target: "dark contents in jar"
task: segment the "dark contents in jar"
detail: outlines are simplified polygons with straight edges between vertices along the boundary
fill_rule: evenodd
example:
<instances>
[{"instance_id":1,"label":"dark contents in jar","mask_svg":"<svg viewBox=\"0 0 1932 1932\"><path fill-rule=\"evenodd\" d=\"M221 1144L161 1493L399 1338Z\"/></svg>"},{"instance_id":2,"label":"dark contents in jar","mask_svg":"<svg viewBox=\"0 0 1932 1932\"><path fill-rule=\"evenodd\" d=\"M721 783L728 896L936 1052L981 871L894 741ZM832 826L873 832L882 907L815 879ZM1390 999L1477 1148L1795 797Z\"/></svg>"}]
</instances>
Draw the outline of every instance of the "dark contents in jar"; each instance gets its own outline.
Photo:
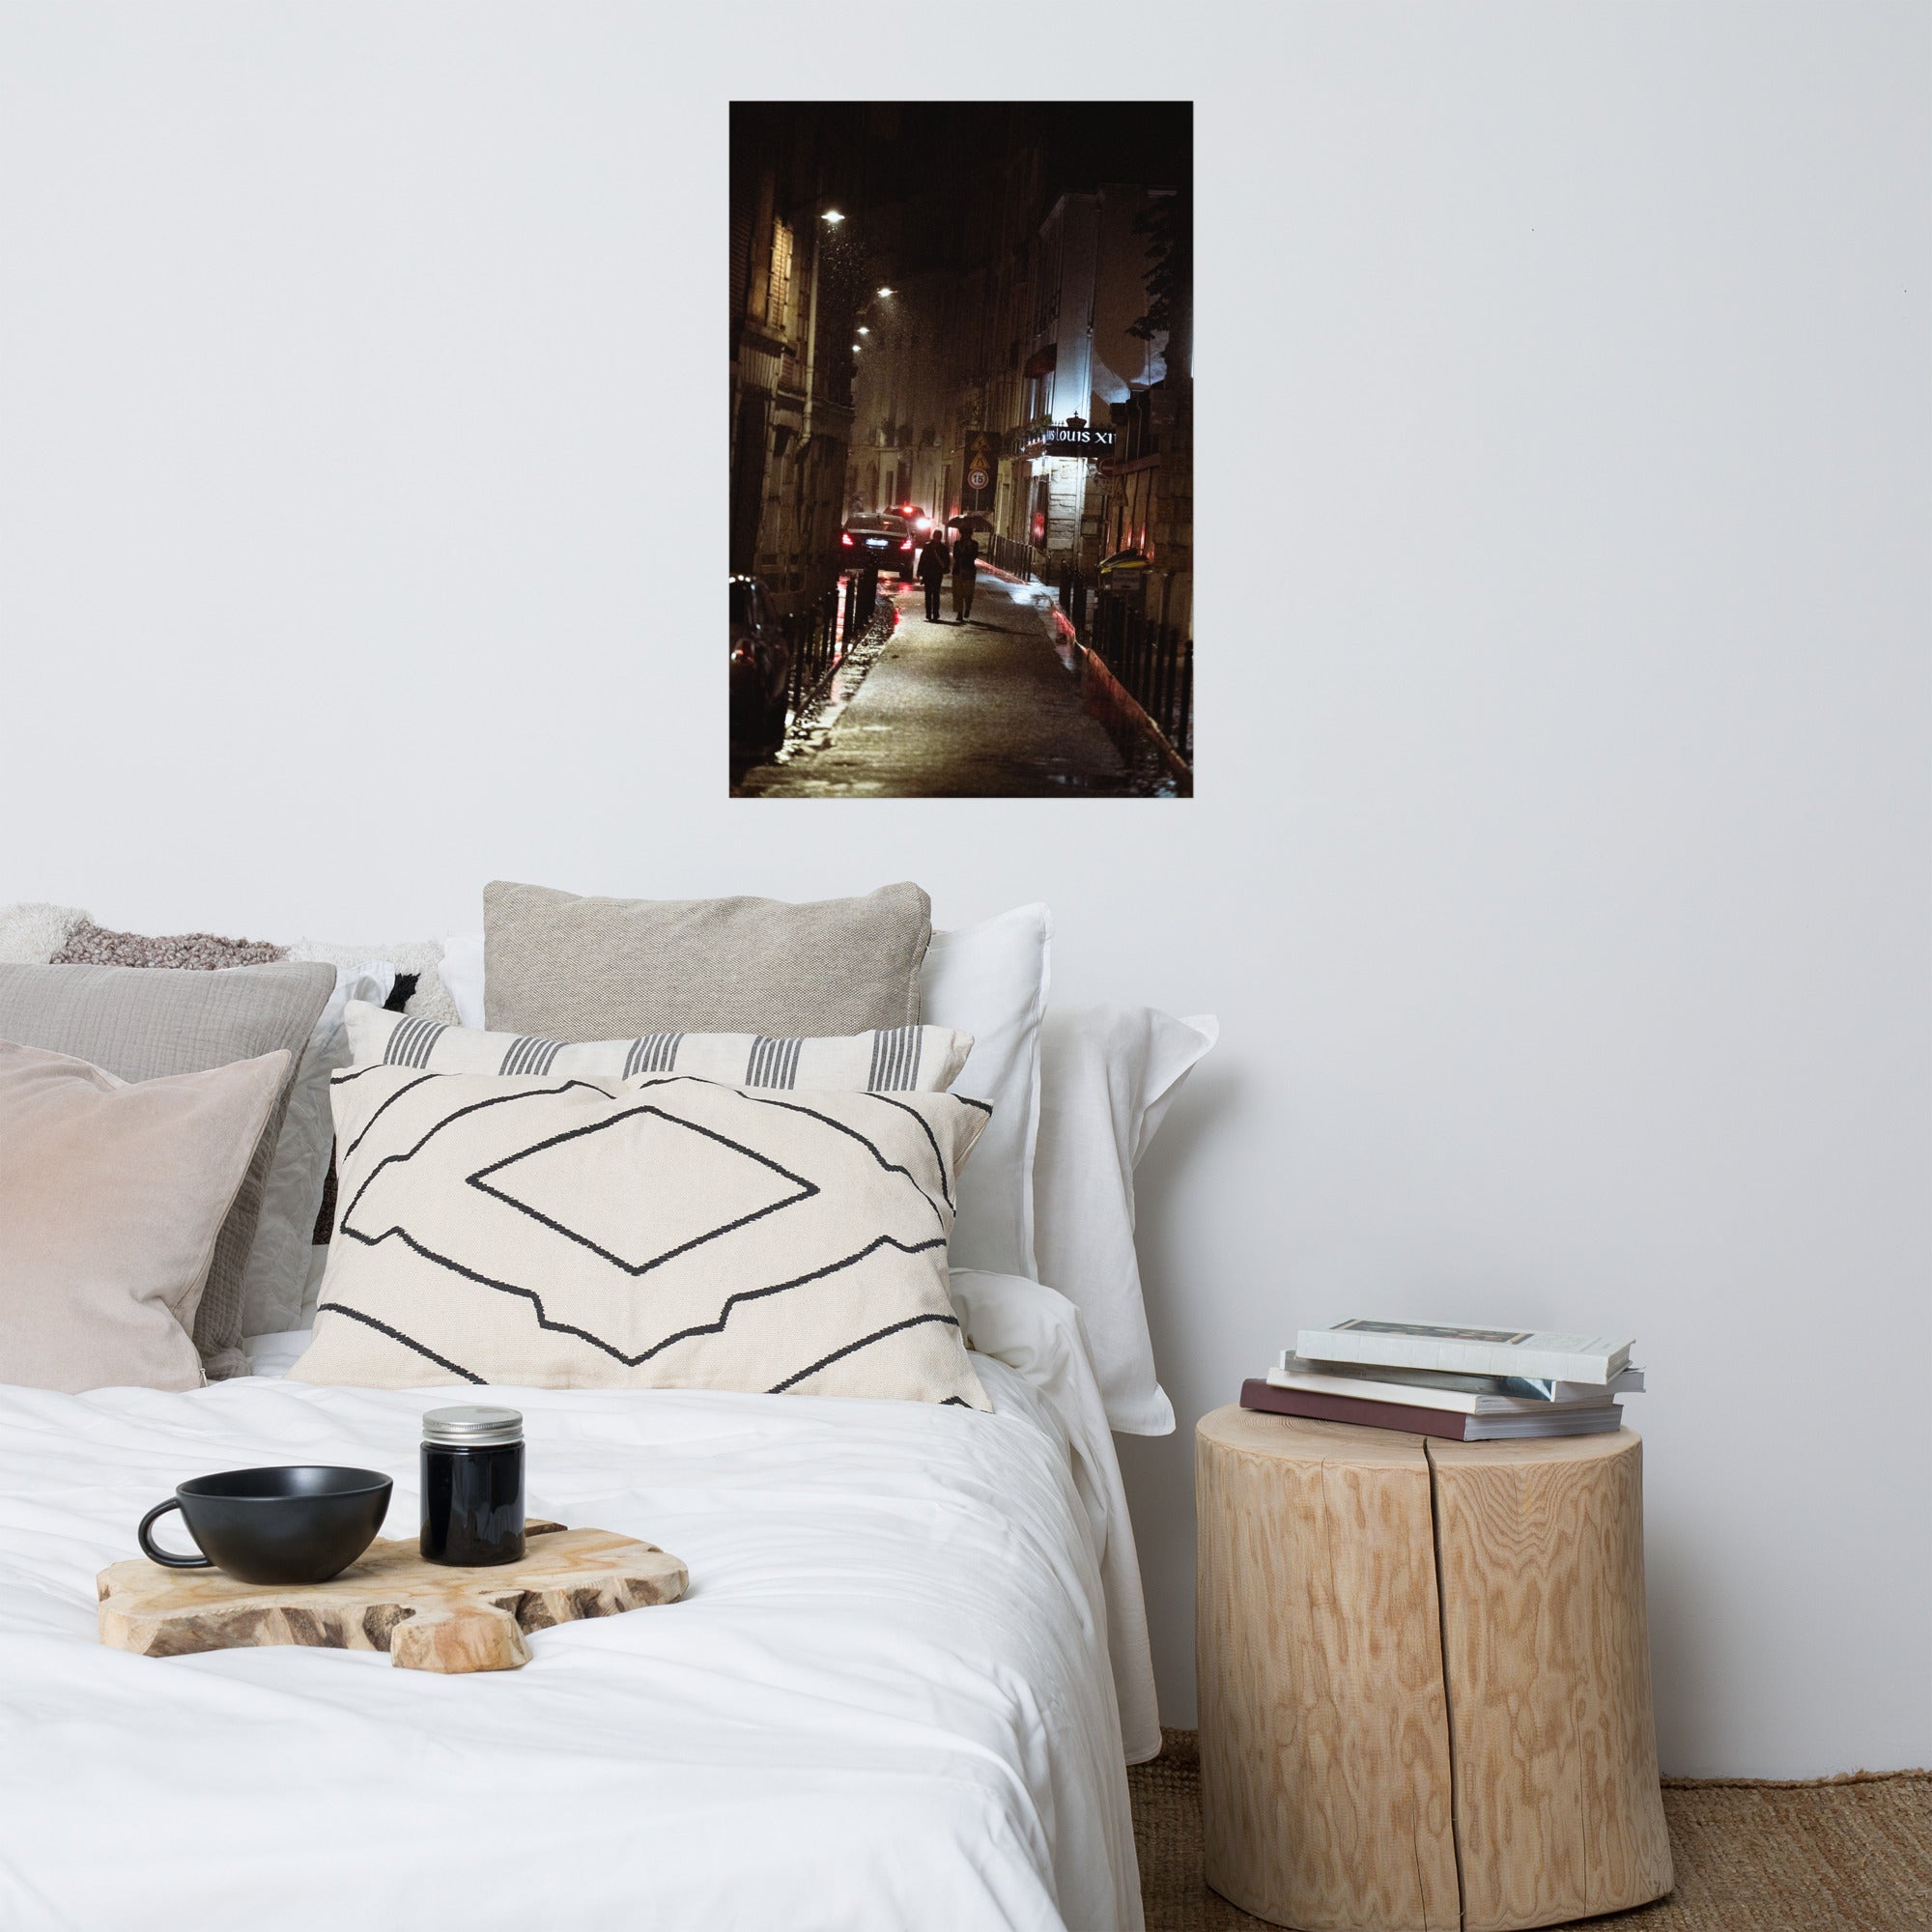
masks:
<instances>
[{"instance_id":1,"label":"dark contents in jar","mask_svg":"<svg viewBox=\"0 0 1932 1932\"><path fill-rule=\"evenodd\" d=\"M425 1416L425 1438L420 1452L421 1504L420 1554L428 1561L454 1566L489 1566L516 1561L525 1554L525 1446L521 1438L521 1418L514 1411L442 1410ZM506 1435L514 1425L518 1440L474 1440L475 1435ZM508 1418L509 1422L476 1424L467 1419L486 1415ZM437 1439L440 1436L471 1436L469 1440Z\"/></svg>"}]
</instances>

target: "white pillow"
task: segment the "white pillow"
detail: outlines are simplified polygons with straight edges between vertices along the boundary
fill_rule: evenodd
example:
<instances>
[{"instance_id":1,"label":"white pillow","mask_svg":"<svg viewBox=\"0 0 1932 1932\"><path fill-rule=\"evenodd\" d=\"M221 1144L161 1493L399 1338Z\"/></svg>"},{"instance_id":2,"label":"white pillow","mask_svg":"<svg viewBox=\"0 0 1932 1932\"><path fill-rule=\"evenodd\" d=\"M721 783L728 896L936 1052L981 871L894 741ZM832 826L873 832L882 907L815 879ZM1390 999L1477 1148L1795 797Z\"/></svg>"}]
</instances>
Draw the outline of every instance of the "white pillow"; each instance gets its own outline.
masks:
<instances>
[{"instance_id":1,"label":"white pillow","mask_svg":"<svg viewBox=\"0 0 1932 1932\"><path fill-rule=\"evenodd\" d=\"M952 1091L991 1103L992 1117L960 1179L958 1213L951 1254L955 1266L1039 1279L1035 1241L1034 1169L1040 1105L1040 1029L1050 980L1051 920L1044 903L1018 907L960 931L934 930L922 971L922 1017L925 1023L972 1035L975 1045Z\"/></svg>"},{"instance_id":2,"label":"white pillow","mask_svg":"<svg viewBox=\"0 0 1932 1932\"><path fill-rule=\"evenodd\" d=\"M1041 1030L1041 1101L1034 1183L1039 1277L1080 1307L1110 1426L1123 1434L1163 1435L1175 1428L1172 1406L1157 1379L1134 1245L1135 1212L1134 1170L1187 1074L1218 1039L1218 1023L1211 1015L1179 1020L1151 1009L1098 1006L1050 1011Z\"/></svg>"},{"instance_id":3,"label":"white pillow","mask_svg":"<svg viewBox=\"0 0 1932 1932\"><path fill-rule=\"evenodd\" d=\"M40 902L24 902L0 906L0 963L47 964L63 950L76 925L93 923L91 914L81 909Z\"/></svg>"},{"instance_id":4,"label":"white pillow","mask_svg":"<svg viewBox=\"0 0 1932 1932\"><path fill-rule=\"evenodd\" d=\"M485 1027L485 934L480 931L447 937L438 971L443 986L454 1005L461 1027L482 1031Z\"/></svg>"},{"instance_id":5,"label":"white pillow","mask_svg":"<svg viewBox=\"0 0 1932 1932\"><path fill-rule=\"evenodd\" d=\"M326 963L340 968L355 969L368 960L389 961L397 974L415 974L418 984L404 1008L407 1014L447 1024L457 1023L457 1009L439 973L446 943L440 939L401 941L381 945L355 945L300 938L286 948L289 960Z\"/></svg>"},{"instance_id":6,"label":"white pillow","mask_svg":"<svg viewBox=\"0 0 1932 1932\"><path fill-rule=\"evenodd\" d=\"M389 997L397 969L382 961L352 968L337 967L335 989L319 1015L291 1089L287 1110L265 1183L257 1230L243 1271L242 1327L243 1338L286 1330L298 1324L314 1230L328 1173L332 1136L328 1086L330 1071L350 1064L350 1042L344 1023L350 1000L380 1002Z\"/></svg>"}]
</instances>

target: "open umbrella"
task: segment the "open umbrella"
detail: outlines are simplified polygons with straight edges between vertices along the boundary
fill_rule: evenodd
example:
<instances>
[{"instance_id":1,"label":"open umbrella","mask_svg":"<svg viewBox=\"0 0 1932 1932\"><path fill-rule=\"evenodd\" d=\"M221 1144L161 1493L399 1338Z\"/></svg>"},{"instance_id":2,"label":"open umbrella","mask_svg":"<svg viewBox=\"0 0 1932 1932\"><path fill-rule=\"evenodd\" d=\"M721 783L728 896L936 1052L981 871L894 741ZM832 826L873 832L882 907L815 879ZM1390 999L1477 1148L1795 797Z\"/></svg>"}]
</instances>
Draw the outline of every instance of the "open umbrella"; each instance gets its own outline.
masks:
<instances>
[{"instance_id":1,"label":"open umbrella","mask_svg":"<svg viewBox=\"0 0 1932 1932\"><path fill-rule=\"evenodd\" d=\"M947 518L948 526L955 526L965 532L980 530L989 531L992 527L988 519L976 513L959 513Z\"/></svg>"}]
</instances>

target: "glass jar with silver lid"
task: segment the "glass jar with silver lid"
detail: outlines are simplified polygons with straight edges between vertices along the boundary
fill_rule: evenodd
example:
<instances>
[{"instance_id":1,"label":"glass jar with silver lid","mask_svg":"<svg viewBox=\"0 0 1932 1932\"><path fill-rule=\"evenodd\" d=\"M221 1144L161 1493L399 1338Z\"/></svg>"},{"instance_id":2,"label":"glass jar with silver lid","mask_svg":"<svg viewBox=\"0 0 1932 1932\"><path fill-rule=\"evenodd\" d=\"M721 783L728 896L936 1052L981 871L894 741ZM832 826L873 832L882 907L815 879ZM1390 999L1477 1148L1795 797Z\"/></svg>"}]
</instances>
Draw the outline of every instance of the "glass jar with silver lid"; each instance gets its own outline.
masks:
<instances>
[{"instance_id":1,"label":"glass jar with silver lid","mask_svg":"<svg viewBox=\"0 0 1932 1932\"><path fill-rule=\"evenodd\" d=\"M491 1406L464 1406L427 1411L422 1420L420 1553L427 1561L453 1566L491 1566L519 1560L525 1552L525 1456L522 1413L512 1408Z\"/></svg>"}]
</instances>

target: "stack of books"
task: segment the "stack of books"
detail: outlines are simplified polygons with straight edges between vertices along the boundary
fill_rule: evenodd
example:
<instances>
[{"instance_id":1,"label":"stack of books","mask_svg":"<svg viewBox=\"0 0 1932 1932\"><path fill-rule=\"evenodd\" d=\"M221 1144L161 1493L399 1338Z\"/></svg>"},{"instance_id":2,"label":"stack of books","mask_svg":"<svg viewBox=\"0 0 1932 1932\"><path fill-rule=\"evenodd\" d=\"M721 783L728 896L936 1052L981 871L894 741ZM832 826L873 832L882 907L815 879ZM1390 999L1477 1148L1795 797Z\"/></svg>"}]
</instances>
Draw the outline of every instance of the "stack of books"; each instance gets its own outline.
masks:
<instances>
[{"instance_id":1,"label":"stack of books","mask_svg":"<svg viewBox=\"0 0 1932 1932\"><path fill-rule=\"evenodd\" d=\"M1623 1415L1619 1397L1643 1391L1644 1372L1630 1362L1633 1344L1585 1335L1350 1319L1326 1329L1303 1329L1265 1378L1245 1380L1239 1401L1250 1409L1474 1441L1583 1435L1617 1431Z\"/></svg>"}]
</instances>

